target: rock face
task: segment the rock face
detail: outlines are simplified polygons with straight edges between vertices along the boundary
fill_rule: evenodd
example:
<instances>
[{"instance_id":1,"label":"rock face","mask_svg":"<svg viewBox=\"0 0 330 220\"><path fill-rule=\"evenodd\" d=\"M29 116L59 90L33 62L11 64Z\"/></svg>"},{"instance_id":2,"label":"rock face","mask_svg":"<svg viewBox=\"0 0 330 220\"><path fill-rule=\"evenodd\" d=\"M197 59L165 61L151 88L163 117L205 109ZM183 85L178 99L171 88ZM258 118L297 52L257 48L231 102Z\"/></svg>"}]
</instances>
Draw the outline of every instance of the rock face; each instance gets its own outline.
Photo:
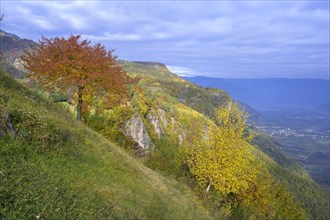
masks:
<instances>
[{"instance_id":1,"label":"rock face","mask_svg":"<svg viewBox=\"0 0 330 220\"><path fill-rule=\"evenodd\" d=\"M156 111L154 110L147 115L147 118L152 125L154 126L154 130L158 137L159 140L164 133L165 133L164 131L168 124L165 113L165 111L161 109L159 109Z\"/></svg>"},{"instance_id":2,"label":"rock face","mask_svg":"<svg viewBox=\"0 0 330 220\"><path fill-rule=\"evenodd\" d=\"M21 71L22 71L26 70L24 68L24 63L22 59L20 58L16 58L13 64L14 67Z\"/></svg>"},{"instance_id":3,"label":"rock face","mask_svg":"<svg viewBox=\"0 0 330 220\"><path fill-rule=\"evenodd\" d=\"M167 135L172 135L170 134L166 134L166 128L170 125L170 133L171 133L178 138L178 142L182 145L185 139L186 141L186 132L181 128L180 123L176 121L172 116L169 121L167 120L166 113L163 109L153 109L147 114L146 118L152 126L157 138L160 139ZM142 150L147 150L146 153L151 148L157 147L152 141L147 130L143 121L140 115L136 112L131 118L130 120L126 122L125 126L125 130L124 134L127 136L132 138L138 145Z\"/></svg>"},{"instance_id":4,"label":"rock face","mask_svg":"<svg viewBox=\"0 0 330 220\"><path fill-rule=\"evenodd\" d=\"M157 116L156 115L148 114L148 116L147 117L150 122L154 127L154 130L158 137L159 140L161 136L164 133L159 121Z\"/></svg>"},{"instance_id":5,"label":"rock face","mask_svg":"<svg viewBox=\"0 0 330 220\"><path fill-rule=\"evenodd\" d=\"M139 114L137 113L135 113L130 120L126 123L125 130L125 135L130 137L135 141L136 141L141 148L146 149L152 148L154 145L151 140L144 124Z\"/></svg>"}]
</instances>

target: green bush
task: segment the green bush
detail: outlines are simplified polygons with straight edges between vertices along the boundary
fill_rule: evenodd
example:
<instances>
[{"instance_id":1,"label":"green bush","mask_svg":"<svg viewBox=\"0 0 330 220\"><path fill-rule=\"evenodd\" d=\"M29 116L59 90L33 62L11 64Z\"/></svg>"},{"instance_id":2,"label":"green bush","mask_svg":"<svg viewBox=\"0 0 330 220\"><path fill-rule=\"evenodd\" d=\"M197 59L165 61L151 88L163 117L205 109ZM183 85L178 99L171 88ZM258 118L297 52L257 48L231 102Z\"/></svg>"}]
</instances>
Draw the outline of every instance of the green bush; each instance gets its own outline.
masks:
<instances>
[{"instance_id":1,"label":"green bush","mask_svg":"<svg viewBox=\"0 0 330 220\"><path fill-rule=\"evenodd\" d=\"M70 130L63 128L59 128L49 121L47 124L47 119L36 116L35 113L15 109L10 111L9 114L10 123L11 123L14 129L14 134L12 135L14 139L18 139L30 145L42 146L44 148L56 148L66 144L70 143L71 139L71 134Z\"/></svg>"},{"instance_id":2,"label":"green bush","mask_svg":"<svg viewBox=\"0 0 330 220\"><path fill-rule=\"evenodd\" d=\"M129 120L132 116L134 112L132 108L125 106L118 106L111 110L112 111L107 111L102 114L95 113L89 115L85 118L85 122L89 127L98 132L110 140L116 143L125 149L132 153L136 147L136 143L130 138L124 135L125 126L125 122Z\"/></svg>"},{"instance_id":3,"label":"green bush","mask_svg":"<svg viewBox=\"0 0 330 220\"><path fill-rule=\"evenodd\" d=\"M183 156L184 152L182 146L179 146L177 142L169 137L164 137L154 142L156 146L150 153L146 162L146 165L152 169L157 171L167 176L171 176L176 178L184 176L185 170L183 167Z\"/></svg>"}]
</instances>

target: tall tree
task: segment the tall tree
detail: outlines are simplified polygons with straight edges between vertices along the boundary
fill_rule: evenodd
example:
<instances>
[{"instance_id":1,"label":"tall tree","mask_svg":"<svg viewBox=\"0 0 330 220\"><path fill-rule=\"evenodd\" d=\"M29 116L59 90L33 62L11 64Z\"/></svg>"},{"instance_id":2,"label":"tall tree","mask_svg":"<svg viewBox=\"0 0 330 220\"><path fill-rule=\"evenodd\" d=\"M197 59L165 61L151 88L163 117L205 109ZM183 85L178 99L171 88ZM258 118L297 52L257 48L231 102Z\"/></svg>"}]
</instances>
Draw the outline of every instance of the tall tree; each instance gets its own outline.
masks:
<instances>
[{"instance_id":1,"label":"tall tree","mask_svg":"<svg viewBox=\"0 0 330 220\"><path fill-rule=\"evenodd\" d=\"M62 37L48 38L42 37L38 46L34 47L31 52L26 51L26 53L22 58L25 63L25 68L31 72L30 77L38 79L47 89L59 89L65 92L71 91L75 93L77 98L77 120L80 121L85 95L92 96L101 95L111 97L112 94L118 97L124 97L126 93L127 85L137 81L128 76L116 62L116 56L113 56L113 50L107 51L104 46L99 43L93 45L86 39L80 41L81 35L72 35L67 39Z\"/></svg>"},{"instance_id":2,"label":"tall tree","mask_svg":"<svg viewBox=\"0 0 330 220\"><path fill-rule=\"evenodd\" d=\"M256 180L259 172L259 166L254 163L255 159L249 150L249 145L248 143L251 137L247 133L247 126L245 123L246 117L244 113L240 110L236 104L232 104L231 108L223 108L218 111L215 123L210 125L207 133L204 132L202 140L196 141L193 146L188 149L188 157L187 162L191 172L196 176L199 184L207 186L206 191L210 191L211 185L216 190L220 192L224 195L243 195Z\"/></svg>"},{"instance_id":3,"label":"tall tree","mask_svg":"<svg viewBox=\"0 0 330 220\"><path fill-rule=\"evenodd\" d=\"M202 133L204 137L200 141L195 141L194 146L188 147L188 154L187 163L192 174L194 174L199 185L206 188L207 193L211 188L218 192L222 195L222 205L228 205L229 209L243 207L244 213L237 212L239 219L306 219L306 212L294 200L292 196L278 183L273 178L265 166L252 153L252 147L249 143L253 137L249 134L246 123L247 116L236 104L232 104L230 108L221 108L217 113L217 117L213 124L207 130Z\"/></svg>"}]
</instances>

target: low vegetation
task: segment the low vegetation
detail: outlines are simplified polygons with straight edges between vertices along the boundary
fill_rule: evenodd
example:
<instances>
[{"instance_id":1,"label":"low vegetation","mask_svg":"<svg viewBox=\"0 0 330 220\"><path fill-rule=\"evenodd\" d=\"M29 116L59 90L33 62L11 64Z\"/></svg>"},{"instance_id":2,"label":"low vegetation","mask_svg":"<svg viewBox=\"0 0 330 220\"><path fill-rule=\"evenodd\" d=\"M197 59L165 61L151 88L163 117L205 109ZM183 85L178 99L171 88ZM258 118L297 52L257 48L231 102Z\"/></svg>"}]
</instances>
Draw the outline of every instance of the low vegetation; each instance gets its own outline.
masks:
<instances>
[{"instance_id":1,"label":"low vegetation","mask_svg":"<svg viewBox=\"0 0 330 220\"><path fill-rule=\"evenodd\" d=\"M79 49L71 55L70 49L62 61L62 54L52 47L53 62L59 61L58 68L71 77L60 75L56 79L62 83L51 85L54 89L51 93L44 91L55 79L52 74L49 78L42 76L49 66L38 63L37 55L44 52L41 47L25 57L26 67L35 72L36 81L32 91L20 85L5 74L0 72L0 174L3 181L0 187L0 218L49 218L88 219L276 219L327 219L329 212L327 197L300 166L282 155L272 141L247 125L245 115L224 91L216 89L204 89L186 81L170 72L163 64L147 62L131 62L119 61L121 67L116 62L105 71L99 66L84 66L86 59L82 57ZM148 147L142 145L126 132L130 119L138 117L143 132L139 136L149 142ZM128 90L115 86L122 81L133 83ZM119 75L107 78L112 66ZM82 41L87 48L87 56L93 50L87 41ZM56 41L66 40L57 38L43 41L51 45ZM66 47L78 44L79 37L71 36L73 43ZM102 45L96 45L94 49L106 53ZM49 72L59 74L55 64ZM121 68L128 72L130 76L141 80L131 80ZM60 103L78 97L77 102ZM73 120L73 113L77 113L79 122ZM91 76L93 70L99 70L98 74ZM108 85L99 87L98 83L108 83ZM51 59L45 55L45 62ZM77 111L72 109L78 103ZM91 91L100 89L101 93ZM82 109L82 103L88 104Z\"/></svg>"},{"instance_id":2,"label":"low vegetation","mask_svg":"<svg viewBox=\"0 0 330 220\"><path fill-rule=\"evenodd\" d=\"M142 79L132 90L132 103L131 107L116 107L110 112L105 112L99 115L92 114L90 117L102 118L101 124L88 120L88 124L95 129L104 134L112 134L107 136L113 140L118 139L128 149L136 147L124 138L122 134L125 126L124 122L130 118L134 112L139 112L156 147L146 156L143 160L146 165L168 177L175 178L191 187L199 197L203 200L203 204L218 218L225 218L229 217L238 218L258 217L261 218L274 217L297 218L301 219L308 218L309 213L304 211L301 207L301 198L294 197L286 190L286 186L281 183L269 173L267 166L263 163L276 163L273 159L269 158L257 149L258 153L263 157L267 157L269 161L263 162L253 156L255 164L251 164L251 168L255 168L259 167L260 173L256 172L258 184L251 187L243 203L241 196L225 196L220 192L212 187L210 191L206 194L207 183L198 184L198 179L185 161L186 153L182 150L185 145L192 146L189 148L193 155L197 146L196 139L201 138L201 133L198 128L204 128L212 124L209 118L185 105L188 103L180 99L180 93L168 88L185 88L184 81L173 79L171 87L169 87L166 81L163 87L163 82L174 77L170 76L163 81L156 73L154 77L150 74L147 76L133 72L129 73ZM157 115L163 134L160 136L154 133L155 129L149 118L153 114ZM225 94L224 99L219 95L217 104L212 105L213 110L220 106L226 106L230 103ZM220 95L222 91L200 90L211 96L215 93ZM165 118L161 119L158 114L156 109L162 109L165 113ZM236 141L236 132L232 132L235 137L228 138L228 140ZM206 153L205 147L201 147L200 153ZM200 163L206 167L210 166L206 161ZM252 146L248 146L254 154L256 149ZM238 155L244 155L244 148L240 148L242 153ZM237 160L238 156L233 152L234 158ZM120 114L124 115L124 119L120 119ZM168 90L172 91L173 95L168 94ZM179 137L185 136L181 142ZM226 163L230 168L232 163ZM142 71L141 63L138 68ZM208 130L204 136L210 134ZM133 69L134 63L129 66ZM224 114L226 107L221 111ZM164 126L164 122L170 125ZM149 71L151 64L148 63ZM248 167L242 166L245 170ZM234 171L232 175L237 175ZM188 83L187 86L193 86ZM198 92L197 86L195 91ZM114 129L110 129L114 125Z\"/></svg>"},{"instance_id":3,"label":"low vegetation","mask_svg":"<svg viewBox=\"0 0 330 220\"><path fill-rule=\"evenodd\" d=\"M55 104L24 88L4 74L0 72L0 98L1 102L0 125L0 165L1 169L0 200L0 219L36 218L45 219L67 218L72 219L211 219L210 215L204 209L197 199L187 187L173 180L166 178L147 168L99 134L74 120L71 113L59 104Z\"/></svg>"},{"instance_id":4,"label":"low vegetation","mask_svg":"<svg viewBox=\"0 0 330 220\"><path fill-rule=\"evenodd\" d=\"M313 181L309 175L306 170L302 169L300 165L295 161L285 156L281 151L276 141L270 137L263 134L259 131L254 131L257 133L252 143L264 152L267 155L262 155L258 154L260 159L266 161L270 160L275 162L266 162L269 171L292 195L294 199L300 203L307 211L309 215L313 219L326 219L330 214L329 205L329 197L326 193L325 190L318 185Z\"/></svg>"}]
</instances>

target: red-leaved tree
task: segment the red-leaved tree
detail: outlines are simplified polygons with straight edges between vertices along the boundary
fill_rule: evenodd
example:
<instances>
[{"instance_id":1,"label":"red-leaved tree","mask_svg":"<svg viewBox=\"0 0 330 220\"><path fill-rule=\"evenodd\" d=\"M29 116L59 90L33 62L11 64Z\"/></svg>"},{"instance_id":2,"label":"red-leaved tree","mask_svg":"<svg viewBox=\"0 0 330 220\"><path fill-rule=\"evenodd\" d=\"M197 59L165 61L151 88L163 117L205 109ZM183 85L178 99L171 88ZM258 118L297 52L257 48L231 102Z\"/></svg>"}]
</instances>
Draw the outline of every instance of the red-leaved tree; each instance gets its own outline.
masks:
<instances>
[{"instance_id":1,"label":"red-leaved tree","mask_svg":"<svg viewBox=\"0 0 330 220\"><path fill-rule=\"evenodd\" d=\"M72 35L67 39L61 37L49 38L42 37L38 46L33 48L31 52L26 51L26 53L22 58L25 63L25 68L31 73L30 76L36 79L40 82L48 89L59 89L64 92L72 91L76 94L77 100L77 120L80 121L81 117L84 96L104 96L109 97L113 96L117 97L125 97L127 93L127 85L136 82L137 80L129 77L116 62L117 57L112 54L113 50L107 51L104 46L99 43L92 45L88 39L80 40L81 35Z\"/></svg>"}]
</instances>

